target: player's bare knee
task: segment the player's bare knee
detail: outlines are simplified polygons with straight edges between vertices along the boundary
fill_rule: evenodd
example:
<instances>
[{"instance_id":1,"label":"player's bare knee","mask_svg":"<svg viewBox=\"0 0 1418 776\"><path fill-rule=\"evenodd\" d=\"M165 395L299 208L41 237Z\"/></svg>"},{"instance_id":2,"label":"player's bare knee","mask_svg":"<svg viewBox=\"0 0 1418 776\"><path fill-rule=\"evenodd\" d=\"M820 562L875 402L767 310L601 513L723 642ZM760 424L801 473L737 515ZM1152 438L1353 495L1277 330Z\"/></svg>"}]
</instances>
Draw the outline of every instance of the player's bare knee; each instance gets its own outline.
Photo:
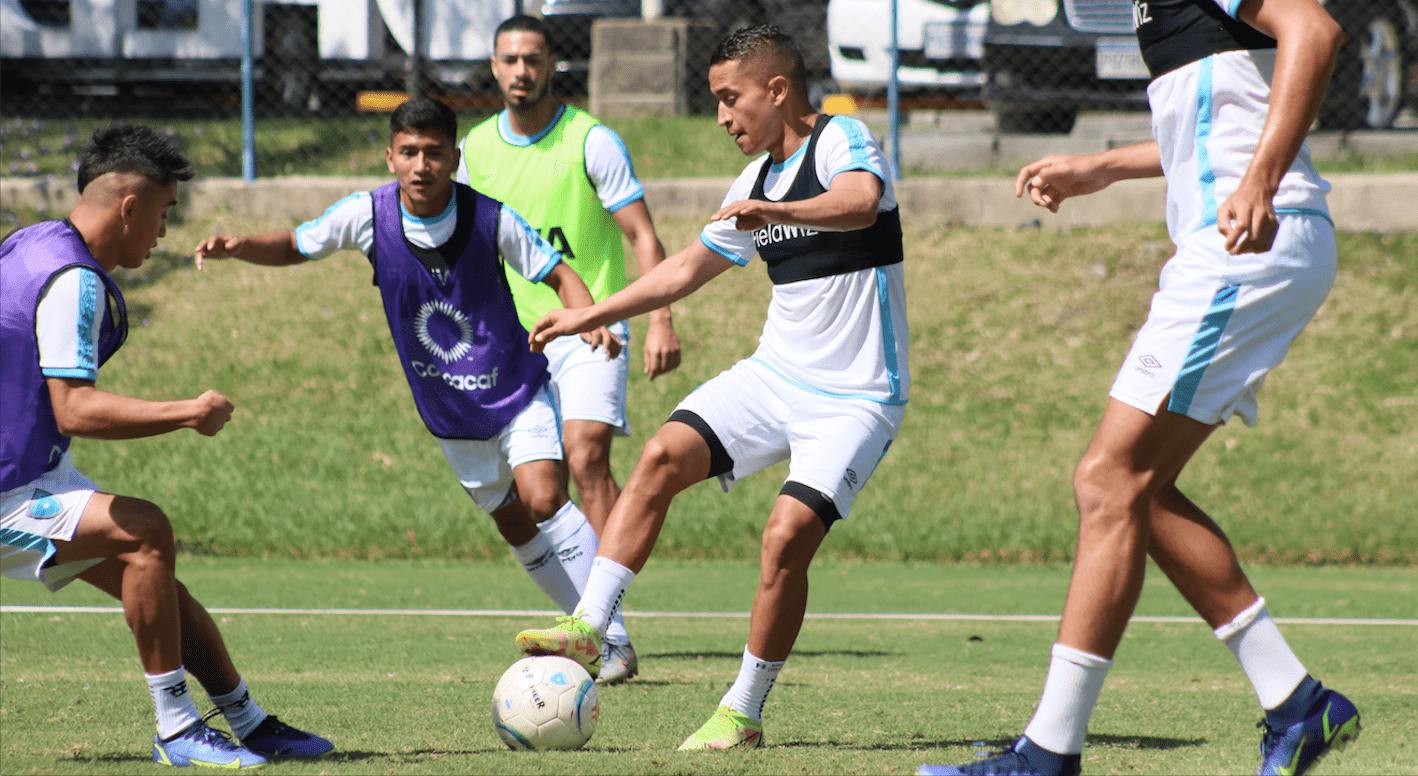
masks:
<instances>
[{"instance_id":1,"label":"player's bare knee","mask_svg":"<svg viewBox=\"0 0 1418 776\"><path fill-rule=\"evenodd\" d=\"M175 566L176 542L171 522L164 512L156 505L146 501L134 499L123 499L121 510L116 510L113 519L124 531L136 540L136 548L127 554L132 560L146 562L160 562L171 568Z\"/></svg>"},{"instance_id":2,"label":"player's bare knee","mask_svg":"<svg viewBox=\"0 0 1418 776\"><path fill-rule=\"evenodd\" d=\"M572 479L580 490L610 478L609 447L594 442L568 447L566 454L566 462Z\"/></svg>"}]
</instances>

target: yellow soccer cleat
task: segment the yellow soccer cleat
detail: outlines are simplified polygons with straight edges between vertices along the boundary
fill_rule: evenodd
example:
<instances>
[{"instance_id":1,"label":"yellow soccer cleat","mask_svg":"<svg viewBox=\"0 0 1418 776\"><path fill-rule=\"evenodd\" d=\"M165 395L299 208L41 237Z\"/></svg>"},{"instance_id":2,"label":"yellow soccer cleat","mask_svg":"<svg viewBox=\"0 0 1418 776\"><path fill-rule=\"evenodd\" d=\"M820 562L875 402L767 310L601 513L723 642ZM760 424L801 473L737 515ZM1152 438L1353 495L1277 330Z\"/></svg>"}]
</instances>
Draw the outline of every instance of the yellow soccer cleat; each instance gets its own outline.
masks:
<instances>
[{"instance_id":1,"label":"yellow soccer cleat","mask_svg":"<svg viewBox=\"0 0 1418 776\"><path fill-rule=\"evenodd\" d=\"M717 750L736 748L759 748L764 746L762 723L737 712L727 706L719 706L714 715L704 725L681 744L677 751L694 751Z\"/></svg>"},{"instance_id":2,"label":"yellow soccer cleat","mask_svg":"<svg viewBox=\"0 0 1418 776\"><path fill-rule=\"evenodd\" d=\"M591 626L579 617L565 616L558 618L559 624L549 629L531 629L520 632L516 638L517 648L527 655L557 655L575 660L594 678L600 676L602 656L601 639Z\"/></svg>"}]
</instances>

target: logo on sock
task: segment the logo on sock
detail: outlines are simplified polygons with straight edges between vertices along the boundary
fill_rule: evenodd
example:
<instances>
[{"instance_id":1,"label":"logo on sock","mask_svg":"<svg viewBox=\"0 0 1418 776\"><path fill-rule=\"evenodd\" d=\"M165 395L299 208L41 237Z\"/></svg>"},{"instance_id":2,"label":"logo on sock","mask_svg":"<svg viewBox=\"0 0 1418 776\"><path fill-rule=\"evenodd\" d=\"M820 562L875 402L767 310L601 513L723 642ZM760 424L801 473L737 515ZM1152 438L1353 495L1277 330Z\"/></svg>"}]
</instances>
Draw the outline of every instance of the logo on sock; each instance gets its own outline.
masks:
<instances>
[{"instance_id":1,"label":"logo on sock","mask_svg":"<svg viewBox=\"0 0 1418 776\"><path fill-rule=\"evenodd\" d=\"M161 688L163 692L174 698L179 698L188 694L188 688L185 680L177 684L169 687Z\"/></svg>"}]
</instances>

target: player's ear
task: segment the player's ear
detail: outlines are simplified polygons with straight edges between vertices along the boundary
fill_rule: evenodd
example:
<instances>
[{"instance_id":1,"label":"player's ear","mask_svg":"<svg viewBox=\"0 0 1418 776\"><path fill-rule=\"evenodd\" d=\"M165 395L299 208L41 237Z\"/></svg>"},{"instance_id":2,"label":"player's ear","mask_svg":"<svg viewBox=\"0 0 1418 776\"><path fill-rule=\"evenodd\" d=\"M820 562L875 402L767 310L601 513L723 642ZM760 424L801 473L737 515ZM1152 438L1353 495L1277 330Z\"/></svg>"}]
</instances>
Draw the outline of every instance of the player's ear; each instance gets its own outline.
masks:
<instances>
[{"instance_id":1,"label":"player's ear","mask_svg":"<svg viewBox=\"0 0 1418 776\"><path fill-rule=\"evenodd\" d=\"M130 226L133 222L135 214L140 198L138 193L134 191L130 191L119 200L119 216L125 226Z\"/></svg>"},{"instance_id":2,"label":"player's ear","mask_svg":"<svg viewBox=\"0 0 1418 776\"><path fill-rule=\"evenodd\" d=\"M786 103L790 89L790 82L787 77L780 74L772 76L768 81L767 86L768 90L774 105L780 107Z\"/></svg>"},{"instance_id":3,"label":"player's ear","mask_svg":"<svg viewBox=\"0 0 1418 776\"><path fill-rule=\"evenodd\" d=\"M394 150L392 145L385 149L386 166L390 174L397 174L393 164Z\"/></svg>"}]
</instances>

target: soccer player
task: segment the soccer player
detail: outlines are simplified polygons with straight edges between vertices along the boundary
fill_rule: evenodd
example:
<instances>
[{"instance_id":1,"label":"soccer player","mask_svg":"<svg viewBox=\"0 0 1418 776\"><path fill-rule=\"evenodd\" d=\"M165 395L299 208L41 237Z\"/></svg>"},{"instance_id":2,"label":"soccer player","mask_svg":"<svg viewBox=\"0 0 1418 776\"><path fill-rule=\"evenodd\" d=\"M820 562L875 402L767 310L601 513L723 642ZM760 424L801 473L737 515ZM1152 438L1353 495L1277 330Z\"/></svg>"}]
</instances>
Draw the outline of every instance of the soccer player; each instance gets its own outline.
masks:
<instances>
[{"instance_id":1,"label":"soccer player","mask_svg":"<svg viewBox=\"0 0 1418 776\"><path fill-rule=\"evenodd\" d=\"M387 166L397 180L372 192L358 192L335 203L321 217L295 228L242 237L215 234L194 248L194 259L235 258L266 266L286 266L320 259L342 249L359 249L371 262L396 350L421 418L438 441L458 480L477 506L491 514L499 531L532 579L563 611L570 612L578 600L596 550L596 535L568 494L557 473L563 450L549 389L546 358L529 350L506 280L511 273L550 286L566 305L589 305L593 301L583 282L514 210L451 179L458 161L456 115L440 101L424 99L404 102L391 114ZM603 327L584 335L588 345L614 356L620 343Z\"/></svg>"},{"instance_id":2,"label":"soccer player","mask_svg":"<svg viewBox=\"0 0 1418 776\"><path fill-rule=\"evenodd\" d=\"M513 207L562 254L563 260L583 278L597 301L626 286L622 233L629 241L642 275L665 259L627 150L617 134L584 112L562 103L551 94L550 81L556 65L541 19L521 14L501 23L495 33L492 66L506 109L473 128L464 141L456 179ZM549 343L544 352L550 363L551 385L561 416L567 468L579 494L581 507L597 533L601 531L620 490L609 463L613 436L631 433L626 410L629 350L609 361L575 336ZM668 306L650 312L644 355L644 372L652 379L679 366L680 349ZM617 620L606 635L599 683L616 684L638 673L638 660L622 624ZM511 284L521 322L528 328L545 313L561 306L548 288L512 277ZM623 319L609 326L627 346L631 335Z\"/></svg>"},{"instance_id":3,"label":"soccer player","mask_svg":"<svg viewBox=\"0 0 1418 776\"><path fill-rule=\"evenodd\" d=\"M1348 699L1312 678L1284 640L1219 526L1177 488L1176 480L1187 462L1220 423L1237 414L1250 426L1257 421L1257 392L1331 289L1337 266L1335 235L1324 197L1330 186L1316 173L1304 140L1327 86L1343 33L1315 0L1154 0L1136 5L1139 44L1153 78L1149 89L1155 141L1087 156L1048 156L1021 169L1015 191L1054 211L1069 198L1097 191L1120 179L1166 175L1168 231L1178 250L1162 270L1159 293L1112 387L1103 418L1073 476L1080 521L1078 550L1057 641L1037 711L1010 752L965 766L921 766L921 774L1077 774L1090 715L1142 587L1146 557L1151 556L1239 661L1265 711L1260 774L1301 774L1332 746L1342 747L1359 734L1359 713Z\"/></svg>"},{"instance_id":4,"label":"soccer player","mask_svg":"<svg viewBox=\"0 0 1418 776\"><path fill-rule=\"evenodd\" d=\"M0 405L0 566L6 577L40 582L54 592L78 578L121 600L157 714L152 760L165 765L254 768L277 756L319 756L334 748L328 740L287 726L256 703L234 665L213 619L175 576L175 543L170 519L154 503L105 492L75 468L69 448L72 436L128 440L190 428L209 437L219 432L232 416L233 403L213 389L186 401L146 401L97 389L98 369L115 354L127 336L127 319L123 296L110 275L116 267L139 268L165 231L168 212L176 203L177 182L192 179L193 172L173 139L138 124L111 124L95 131L78 159L78 200L68 219L40 223L14 232L0 246L0 383L4 398ZM185 678L191 670L242 744L207 726L195 705Z\"/></svg>"},{"instance_id":5,"label":"soccer player","mask_svg":"<svg viewBox=\"0 0 1418 776\"><path fill-rule=\"evenodd\" d=\"M598 644L627 587L647 561L675 494L704 479L717 478L726 491L737 481L778 461L789 460L789 473L762 532L760 580L739 675L709 721L680 745L681 751L762 746L763 705L796 640L806 608L809 564L832 524L845 516L899 431L908 393L907 331L901 230L889 169L870 132L856 119L817 113L807 98L802 58L790 36L766 24L737 31L719 44L712 56L708 82L718 101L718 120L745 155L758 156L737 179L697 241L624 289L590 308L548 312L531 330L534 345L663 306L687 295L721 273L761 255L774 289L757 353L702 385L684 400L646 446L607 524L587 588L574 614L551 629L523 631L516 640L524 652L565 654L590 665L599 654Z\"/></svg>"}]
</instances>

